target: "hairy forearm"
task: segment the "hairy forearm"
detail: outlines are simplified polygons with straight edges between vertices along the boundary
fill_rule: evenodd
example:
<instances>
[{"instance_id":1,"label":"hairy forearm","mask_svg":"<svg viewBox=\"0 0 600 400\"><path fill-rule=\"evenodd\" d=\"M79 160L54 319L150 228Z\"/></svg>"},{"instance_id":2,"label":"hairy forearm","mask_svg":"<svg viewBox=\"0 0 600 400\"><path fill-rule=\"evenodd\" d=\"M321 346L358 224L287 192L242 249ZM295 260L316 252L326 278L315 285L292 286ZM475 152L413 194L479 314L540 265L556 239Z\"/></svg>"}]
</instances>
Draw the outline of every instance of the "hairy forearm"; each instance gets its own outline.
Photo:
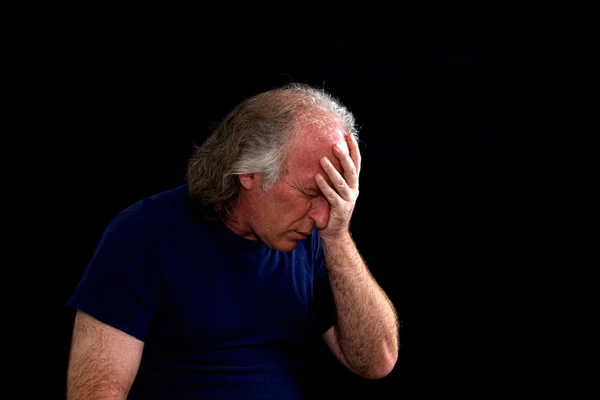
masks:
<instances>
[{"instance_id":1,"label":"hairy forearm","mask_svg":"<svg viewBox=\"0 0 600 400\"><path fill-rule=\"evenodd\" d=\"M128 390L118 383L106 377L85 377L84 371L70 369L68 375L67 400L74 400L84 399L89 400L125 400L127 397Z\"/></svg>"},{"instance_id":2,"label":"hairy forearm","mask_svg":"<svg viewBox=\"0 0 600 400\"><path fill-rule=\"evenodd\" d=\"M336 325L337 337L340 347L347 361L354 369L362 375L378 375L382 369L390 369L395 364L398 355L399 345L398 319L393 305L387 296L374 279L360 255L352 238L349 234L342 239L332 240L323 239L323 248L337 313L337 321Z\"/></svg>"},{"instance_id":3,"label":"hairy forearm","mask_svg":"<svg viewBox=\"0 0 600 400\"><path fill-rule=\"evenodd\" d=\"M68 391L67 400L77 400L81 399L92 400L125 400L128 396L119 390L115 390L109 387L110 386L105 387L99 386L101 387L71 389Z\"/></svg>"},{"instance_id":4,"label":"hairy forearm","mask_svg":"<svg viewBox=\"0 0 600 400\"><path fill-rule=\"evenodd\" d=\"M67 400L117 400L126 399L136 375L140 362L144 345L142 341L106 324L99 321L85 312L78 311L75 318L73 335L67 373Z\"/></svg>"}]
</instances>

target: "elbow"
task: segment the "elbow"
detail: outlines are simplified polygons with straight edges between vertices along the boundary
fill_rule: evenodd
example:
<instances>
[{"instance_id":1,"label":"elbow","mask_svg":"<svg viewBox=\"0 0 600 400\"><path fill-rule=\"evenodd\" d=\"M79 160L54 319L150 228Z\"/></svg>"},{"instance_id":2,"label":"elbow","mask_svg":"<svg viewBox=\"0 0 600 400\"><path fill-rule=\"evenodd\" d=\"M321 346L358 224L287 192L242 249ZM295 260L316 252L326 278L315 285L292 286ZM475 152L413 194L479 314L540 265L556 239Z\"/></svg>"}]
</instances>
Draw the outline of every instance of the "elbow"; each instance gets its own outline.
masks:
<instances>
[{"instance_id":1,"label":"elbow","mask_svg":"<svg viewBox=\"0 0 600 400\"><path fill-rule=\"evenodd\" d=\"M384 378L390 374L393 370L397 362L398 357L398 353L393 353L381 358L378 363L369 370L361 374L364 378L369 379L380 379Z\"/></svg>"},{"instance_id":2,"label":"elbow","mask_svg":"<svg viewBox=\"0 0 600 400\"><path fill-rule=\"evenodd\" d=\"M393 370L394 369L397 362L398 357L397 353L395 354L390 355L392 356L386 358L381 364L380 367L377 372L375 380L376 379L380 379L385 377L389 375Z\"/></svg>"}]
</instances>

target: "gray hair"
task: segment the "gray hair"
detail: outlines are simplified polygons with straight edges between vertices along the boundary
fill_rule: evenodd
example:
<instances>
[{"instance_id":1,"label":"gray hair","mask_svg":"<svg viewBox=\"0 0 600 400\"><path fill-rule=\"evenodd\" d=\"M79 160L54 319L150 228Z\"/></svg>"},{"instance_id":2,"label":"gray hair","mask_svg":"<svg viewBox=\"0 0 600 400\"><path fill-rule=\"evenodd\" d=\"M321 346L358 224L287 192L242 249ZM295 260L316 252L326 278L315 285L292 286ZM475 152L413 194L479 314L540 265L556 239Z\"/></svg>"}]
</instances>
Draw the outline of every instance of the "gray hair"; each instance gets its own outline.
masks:
<instances>
[{"instance_id":1,"label":"gray hair","mask_svg":"<svg viewBox=\"0 0 600 400\"><path fill-rule=\"evenodd\" d=\"M293 83L258 94L241 102L220 122L200 147L196 145L193 153L188 162L186 177L191 198L202 206L206 217L213 220L219 218L226 220L232 217L232 212L239 196L240 186L237 174L258 173L263 175L263 190L267 191L287 173L288 144L295 133L304 134L306 126L314 125L324 129L317 130L320 136L334 135L334 127L341 125L345 132L359 138L353 114L337 99L323 90L299 83ZM214 212L213 205L220 203L219 211Z\"/></svg>"}]
</instances>

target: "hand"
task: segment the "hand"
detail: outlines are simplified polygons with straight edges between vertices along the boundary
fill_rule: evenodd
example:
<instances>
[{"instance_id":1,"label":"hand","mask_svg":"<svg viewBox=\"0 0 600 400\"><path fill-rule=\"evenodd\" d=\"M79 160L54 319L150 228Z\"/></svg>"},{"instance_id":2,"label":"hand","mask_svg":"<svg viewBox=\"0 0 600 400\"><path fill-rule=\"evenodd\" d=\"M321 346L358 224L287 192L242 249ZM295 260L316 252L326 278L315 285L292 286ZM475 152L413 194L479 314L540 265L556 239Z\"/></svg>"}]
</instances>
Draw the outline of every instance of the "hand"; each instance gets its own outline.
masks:
<instances>
[{"instance_id":1,"label":"hand","mask_svg":"<svg viewBox=\"0 0 600 400\"><path fill-rule=\"evenodd\" d=\"M349 154L339 148L337 144L333 147L333 154L339 159L343 169L343 177L335 168L327 157L323 157L320 161L322 168L327 174L333 186L328 184L322 175L318 173L315 178L317 184L330 205L330 216L327 227L319 231L321 238L326 239L336 239L341 238L349 233L349 226L359 192L359 177L361 165L361 157L356 139L354 138L352 134L348 134L346 139L348 143Z\"/></svg>"}]
</instances>

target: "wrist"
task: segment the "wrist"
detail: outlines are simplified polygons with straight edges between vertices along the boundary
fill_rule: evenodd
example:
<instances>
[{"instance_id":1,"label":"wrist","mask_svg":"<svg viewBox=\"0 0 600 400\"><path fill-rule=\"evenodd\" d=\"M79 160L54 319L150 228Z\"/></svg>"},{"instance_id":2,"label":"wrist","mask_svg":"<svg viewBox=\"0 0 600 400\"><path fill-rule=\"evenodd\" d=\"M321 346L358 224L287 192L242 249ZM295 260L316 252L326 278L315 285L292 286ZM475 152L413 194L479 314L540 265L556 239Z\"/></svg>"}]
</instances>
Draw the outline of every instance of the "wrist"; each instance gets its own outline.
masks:
<instances>
[{"instance_id":1,"label":"wrist","mask_svg":"<svg viewBox=\"0 0 600 400\"><path fill-rule=\"evenodd\" d=\"M353 240L350 231L348 230L334 234L320 234L321 240L324 246L339 245L348 245L353 244Z\"/></svg>"}]
</instances>

